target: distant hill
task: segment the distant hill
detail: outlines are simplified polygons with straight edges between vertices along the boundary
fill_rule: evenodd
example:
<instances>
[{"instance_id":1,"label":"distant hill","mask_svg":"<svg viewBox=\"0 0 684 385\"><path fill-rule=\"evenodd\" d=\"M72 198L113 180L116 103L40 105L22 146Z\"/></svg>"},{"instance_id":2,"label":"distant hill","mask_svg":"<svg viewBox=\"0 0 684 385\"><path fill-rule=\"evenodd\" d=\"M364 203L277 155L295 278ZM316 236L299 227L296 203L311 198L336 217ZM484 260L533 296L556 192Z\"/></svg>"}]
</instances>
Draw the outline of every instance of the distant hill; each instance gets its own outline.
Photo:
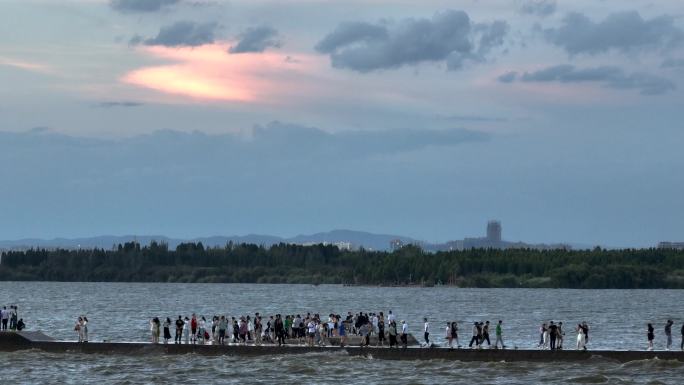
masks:
<instances>
[{"instance_id":1,"label":"distant hill","mask_svg":"<svg viewBox=\"0 0 684 385\"><path fill-rule=\"evenodd\" d=\"M424 242L405 236L386 234L378 234L361 231L339 229L326 232L322 232L308 235L303 234L287 238L269 235L251 234L240 236L215 236L185 239L171 238L160 235L145 235L141 236L131 235L116 236L108 235L85 238L72 238L38 239L33 238L17 240L0 241L0 250L23 250L31 248L43 248L52 249L57 248L74 249L78 248L87 249L98 248L108 250L117 245L135 240L144 246L154 241L167 243L174 250L178 244L186 242L200 242L207 247L221 247L232 241L237 244L244 243L262 245L266 247L279 243L311 244L320 243L349 243L353 249L362 247L368 250L387 251L390 247L390 241L397 239L401 240L404 244L417 244L427 251L451 250L454 242L440 243L434 243ZM541 249L556 248L556 245L533 244L507 242L503 241L502 245L510 247L534 248ZM569 247L577 250L594 248L595 246L573 244ZM612 250L614 248L601 246Z\"/></svg>"},{"instance_id":2,"label":"distant hill","mask_svg":"<svg viewBox=\"0 0 684 385\"><path fill-rule=\"evenodd\" d=\"M325 243L348 242L354 247L362 247L375 250L387 250L392 239L400 239L406 243L417 242L411 238L403 236L383 234L375 234L361 231L343 230L335 230L308 235L299 235L289 238L268 235L252 234L241 236L216 236L185 239L171 238L159 235L145 236L126 235L120 236L109 235L86 238L72 238L38 239L33 238L16 240L0 241L0 249L56 248L65 248L69 249L80 248L88 249L93 248L111 249L115 245L135 240L144 245L154 241L167 243L170 248L174 248L179 244L185 242L201 242L206 246L216 247L225 245L229 242L238 243L246 243L262 245L267 247L281 242L288 243Z\"/></svg>"}]
</instances>

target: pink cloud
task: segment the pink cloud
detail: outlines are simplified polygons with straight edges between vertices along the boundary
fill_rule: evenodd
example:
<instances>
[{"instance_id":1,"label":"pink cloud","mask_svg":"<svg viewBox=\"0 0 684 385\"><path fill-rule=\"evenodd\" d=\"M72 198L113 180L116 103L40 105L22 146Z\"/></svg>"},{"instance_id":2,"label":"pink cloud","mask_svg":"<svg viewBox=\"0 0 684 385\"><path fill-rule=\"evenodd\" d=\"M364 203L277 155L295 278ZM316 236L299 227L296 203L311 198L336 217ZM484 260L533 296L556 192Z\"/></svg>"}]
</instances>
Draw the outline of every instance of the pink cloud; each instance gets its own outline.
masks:
<instances>
[{"instance_id":1,"label":"pink cloud","mask_svg":"<svg viewBox=\"0 0 684 385\"><path fill-rule=\"evenodd\" d=\"M16 68L27 71L48 74L53 72L52 68L44 64L20 60L15 59L6 57L0 57L0 66L6 66Z\"/></svg>"},{"instance_id":2,"label":"pink cloud","mask_svg":"<svg viewBox=\"0 0 684 385\"><path fill-rule=\"evenodd\" d=\"M125 74L120 80L127 84L153 90L164 94L204 101L259 103L277 103L295 90L293 87L296 83L298 88L306 87L309 74L325 64L322 59L314 57L306 57L302 55L270 52L261 53L227 54L228 45L212 44L193 48L144 47L138 48L146 55L170 61L169 64L157 65L141 68ZM288 55L299 60L285 60Z\"/></svg>"}]
</instances>

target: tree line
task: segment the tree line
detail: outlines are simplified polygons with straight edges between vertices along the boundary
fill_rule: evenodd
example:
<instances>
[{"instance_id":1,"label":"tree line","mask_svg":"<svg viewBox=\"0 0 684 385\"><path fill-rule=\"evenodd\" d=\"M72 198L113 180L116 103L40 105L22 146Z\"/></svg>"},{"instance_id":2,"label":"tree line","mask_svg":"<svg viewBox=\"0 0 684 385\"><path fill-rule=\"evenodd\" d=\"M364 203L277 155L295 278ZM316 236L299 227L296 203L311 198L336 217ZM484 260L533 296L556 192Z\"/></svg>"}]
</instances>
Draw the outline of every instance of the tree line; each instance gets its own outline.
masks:
<instances>
[{"instance_id":1,"label":"tree line","mask_svg":"<svg viewBox=\"0 0 684 385\"><path fill-rule=\"evenodd\" d=\"M617 288L684 288L684 251L662 249L632 249L610 250L598 248L591 250L476 249L428 253L415 246L407 246L392 252L361 250L341 250L332 245L313 245L277 244L268 248L251 244L228 244L224 247L206 248L200 243L182 243L172 250L165 244L156 242L143 246L135 242L128 242L107 250L36 249L3 252L0 261L0 280L31 281L144 282L284 283L379 285L451 285L465 287Z\"/></svg>"}]
</instances>

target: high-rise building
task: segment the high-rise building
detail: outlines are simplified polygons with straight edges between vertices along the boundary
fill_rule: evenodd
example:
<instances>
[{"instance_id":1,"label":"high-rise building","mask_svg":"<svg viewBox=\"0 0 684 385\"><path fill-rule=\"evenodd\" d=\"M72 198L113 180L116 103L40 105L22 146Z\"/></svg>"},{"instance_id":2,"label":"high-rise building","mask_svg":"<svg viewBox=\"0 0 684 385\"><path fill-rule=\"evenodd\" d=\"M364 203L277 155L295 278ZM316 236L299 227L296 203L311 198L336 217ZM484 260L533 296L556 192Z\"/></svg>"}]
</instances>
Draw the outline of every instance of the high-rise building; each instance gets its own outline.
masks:
<instances>
[{"instance_id":1,"label":"high-rise building","mask_svg":"<svg viewBox=\"0 0 684 385\"><path fill-rule=\"evenodd\" d=\"M497 242L495 243L501 242L502 238L502 231L501 222L494 220L490 220L487 225L487 240L490 242Z\"/></svg>"}]
</instances>

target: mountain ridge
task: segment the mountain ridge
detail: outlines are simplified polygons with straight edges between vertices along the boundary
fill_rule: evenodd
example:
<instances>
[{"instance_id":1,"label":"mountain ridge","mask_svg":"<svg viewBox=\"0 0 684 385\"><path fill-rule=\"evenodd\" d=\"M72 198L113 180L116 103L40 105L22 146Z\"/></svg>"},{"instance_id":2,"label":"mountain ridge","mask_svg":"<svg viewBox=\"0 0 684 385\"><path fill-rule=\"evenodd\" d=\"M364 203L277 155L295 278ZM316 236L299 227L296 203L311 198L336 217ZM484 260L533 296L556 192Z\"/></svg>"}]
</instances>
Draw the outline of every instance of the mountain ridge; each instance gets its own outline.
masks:
<instances>
[{"instance_id":1,"label":"mountain ridge","mask_svg":"<svg viewBox=\"0 0 684 385\"><path fill-rule=\"evenodd\" d=\"M326 243L349 242L352 247L362 247L375 250L387 250L391 240L398 239L405 243L419 242L412 238L404 236L387 234L378 234L362 231L343 229L337 229L329 231L310 234L301 234L291 237L283 237L264 234L255 234L222 236L218 235L192 238L176 238L159 235L104 235L89 237L66 238L60 237L51 239L29 238L14 240L0 240L0 249L10 250L15 249L42 248L96 248L109 249L117 245L136 240L141 244L146 245L154 241L167 243L170 248L175 248L178 244L186 242L202 242L205 247L212 247L223 246L230 242L237 243L251 243L267 247L279 243Z\"/></svg>"}]
</instances>

